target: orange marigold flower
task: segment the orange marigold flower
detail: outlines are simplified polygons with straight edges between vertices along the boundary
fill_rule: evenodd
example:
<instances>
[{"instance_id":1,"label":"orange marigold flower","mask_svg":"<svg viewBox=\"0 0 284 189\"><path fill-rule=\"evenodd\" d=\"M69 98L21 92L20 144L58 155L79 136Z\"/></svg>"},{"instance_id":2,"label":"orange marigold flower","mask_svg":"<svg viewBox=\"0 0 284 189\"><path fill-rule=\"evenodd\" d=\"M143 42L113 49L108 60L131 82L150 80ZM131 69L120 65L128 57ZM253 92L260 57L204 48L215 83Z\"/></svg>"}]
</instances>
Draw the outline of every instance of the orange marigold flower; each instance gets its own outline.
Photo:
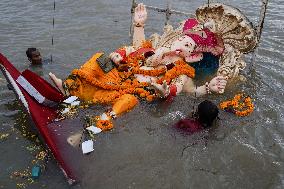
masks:
<instances>
[{"instance_id":1,"label":"orange marigold flower","mask_svg":"<svg viewBox=\"0 0 284 189\"><path fill-rule=\"evenodd\" d=\"M103 130L104 131L111 130L113 127L113 123L109 120L99 120L98 122L97 120L96 127L97 127Z\"/></svg>"},{"instance_id":2,"label":"orange marigold flower","mask_svg":"<svg viewBox=\"0 0 284 189\"><path fill-rule=\"evenodd\" d=\"M254 104L253 106L252 100L249 96L245 97L244 98L244 94L238 94L231 100L230 100L222 102L219 104L220 108L224 110L228 108L232 107L234 111L233 112L238 116L246 116L252 113L254 109ZM242 101L242 102L239 101L243 100ZM246 108L248 109L243 109ZM242 99L243 98L245 99Z\"/></svg>"}]
</instances>

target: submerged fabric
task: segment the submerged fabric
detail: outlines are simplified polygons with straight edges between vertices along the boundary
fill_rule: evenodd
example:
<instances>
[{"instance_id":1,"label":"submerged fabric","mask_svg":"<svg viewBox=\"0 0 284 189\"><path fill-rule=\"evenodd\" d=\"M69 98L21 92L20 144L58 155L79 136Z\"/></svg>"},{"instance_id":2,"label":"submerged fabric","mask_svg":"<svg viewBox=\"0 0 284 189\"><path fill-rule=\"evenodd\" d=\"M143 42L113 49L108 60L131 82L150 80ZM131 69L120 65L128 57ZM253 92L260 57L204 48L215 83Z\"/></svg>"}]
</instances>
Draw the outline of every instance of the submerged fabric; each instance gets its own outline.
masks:
<instances>
[{"instance_id":1,"label":"submerged fabric","mask_svg":"<svg viewBox=\"0 0 284 189\"><path fill-rule=\"evenodd\" d=\"M110 100L106 103L112 104L114 99L108 98L106 97L110 96L114 96L118 95L119 97L119 92L114 90L105 90L97 87L91 84L84 79L76 75L71 75L65 80L64 85L67 87L70 94L76 96L85 101L91 101L95 103L100 101L101 98L109 99ZM91 78L94 77L100 81L103 82L111 82L116 83L121 81L118 71L114 69L110 72L106 73L102 70L96 60L102 55L101 53L97 53L80 68L80 70L84 72L85 74Z\"/></svg>"},{"instance_id":2,"label":"submerged fabric","mask_svg":"<svg viewBox=\"0 0 284 189\"><path fill-rule=\"evenodd\" d=\"M183 131L191 134L199 131L203 130L203 128L201 124L196 120L195 119L191 119L187 118L188 119L183 119L177 122L174 126L175 127L178 129L182 130Z\"/></svg>"},{"instance_id":3,"label":"submerged fabric","mask_svg":"<svg viewBox=\"0 0 284 189\"><path fill-rule=\"evenodd\" d=\"M70 94L78 97L82 100L91 102L95 103L99 103L112 104L113 108L117 115L123 113L132 109L138 103L138 99L134 95L128 94L123 94L116 90L108 90L95 86L90 83L85 79L79 75L71 75L66 79L64 83L65 87L67 87ZM97 53L79 69L90 78L95 77L99 81L106 83L118 83L123 82L116 68L107 73L102 70L96 60L103 54Z\"/></svg>"}]
</instances>

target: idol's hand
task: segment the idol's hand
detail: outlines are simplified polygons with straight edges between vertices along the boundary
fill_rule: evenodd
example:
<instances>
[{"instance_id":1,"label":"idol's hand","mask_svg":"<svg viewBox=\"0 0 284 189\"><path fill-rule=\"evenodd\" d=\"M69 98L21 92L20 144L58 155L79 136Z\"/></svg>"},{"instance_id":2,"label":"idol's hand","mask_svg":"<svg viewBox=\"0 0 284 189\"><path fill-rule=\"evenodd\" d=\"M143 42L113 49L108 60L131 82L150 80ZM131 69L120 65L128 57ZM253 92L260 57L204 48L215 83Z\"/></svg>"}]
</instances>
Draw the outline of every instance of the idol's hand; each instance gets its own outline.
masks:
<instances>
[{"instance_id":1,"label":"idol's hand","mask_svg":"<svg viewBox=\"0 0 284 189\"><path fill-rule=\"evenodd\" d=\"M147 13L145 5L144 6L141 2L140 5L139 3L135 9L134 16L134 24L142 26L144 26L147 19Z\"/></svg>"},{"instance_id":2,"label":"idol's hand","mask_svg":"<svg viewBox=\"0 0 284 189\"><path fill-rule=\"evenodd\" d=\"M118 65L123 59L123 58L120 54L116 52L112 52L112 54L111 52L109 56L110 58L114 63Z\"/></svg>"},{"instance_id":3,"label":"idol's hand","mask_svg":"<svg viewBox=\"0 0 284 189\"><path fill-rule=\"evenodd\" d=\"M166 82L164 79L163 84L158 84L155 82L151 82L151 86L153 86L156 92L162 97L163 97L163 98L168 96L169 92L169 87Z\"/></svg>"},{"instance_id":4,"label":"idol's hand","mask_svg":"<svg viewBox=\"0 0 284 189\"><path fill-rule=\"evenodd\" d=\"M210 91L221 94L222 93L224 93L224 90L226 86L227 82L226 78L222 76L216 76L218 77L214 77L209 83L209 87Z\"/></svg>"}]
</instances>

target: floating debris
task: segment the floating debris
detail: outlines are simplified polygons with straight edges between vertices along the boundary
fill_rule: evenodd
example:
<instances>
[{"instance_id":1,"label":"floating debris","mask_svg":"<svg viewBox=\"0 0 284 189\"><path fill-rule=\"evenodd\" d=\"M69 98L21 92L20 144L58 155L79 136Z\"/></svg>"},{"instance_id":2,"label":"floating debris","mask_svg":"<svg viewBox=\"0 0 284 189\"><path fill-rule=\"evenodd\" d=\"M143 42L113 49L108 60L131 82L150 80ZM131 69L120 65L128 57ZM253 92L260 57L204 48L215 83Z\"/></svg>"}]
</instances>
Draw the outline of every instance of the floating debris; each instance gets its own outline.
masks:
<instances>
[{"instance_id":1,"label":"floating debris","mask_svg":"<svg viewBox=\"0 0 284 189\"><path fill-rule=\"evenodd\" d=\"M70 104L79 98L75 96L70 96L70 97L64 100L63 102L69 104Z\"/></svg>"},{"instance_id":2,"label":"floating debris","mask_svg":"<svg viewBox=\"0 0 284 189\"><path fill-rule=\"evenodd\" d=\"M46 159L48 155L46 151L41 151L36 155L36 159L39 160L43 161L46 160Z\"/></svg>"},{"instance_id":3,"label":"floating debris","mask_svg":"<svg viewBox=\"0 0 284 189\"><path fill-rule=\"evenodd\" d=\"M76 114L77 116L78 110L78 106L79 108L80 101L75 101L72 106L72 104L63 104L65 103L60 104L61 110L57 113L59 113L59 117L55 120L57 121L62 120L67 118L71 118L70 119L75 117Z\"/></svg>"},{"instance_id":4,"label":"floating debris","mask_svg":"<svg viewBox=\"0 0 284 189\"><path fill-rule=\"evenodd\" d=\"M86 140L88 141L84 141L82 144L82 150L83 154L86 154L91 152L94 151L93 145L93 141L91 140Z\"/></svg>"},{"instance_id":5,"label":"floating debris","mask_svg":"<svg viewBox=\"0 0 284 189\"><path fill-rule=\"evenodd\" d=\"M32 167L32 171L31 175L32 173L32 178L34 179L38 179L40 175L41 171L41 167L37 165L36 165Z\"/></svg>"},{"instance_id":6,"label":"floating debris","mask_svg":"<svg viewBox=\"0 0 284 189\"><path fill-rule=\"evenodd\" d=\"M0 141L3 141L7 139L10 134L6 133L0 133Z\"/></svg>"},{"instance_id":7,"label":"floating debris","mask_svg":"<svg viewBox=\"0 0 284 189\"><path fill-rule=\"evenodd\" d=\"M79 146L79 145L81 142L82 136L82 132L78 133L72 135L67 138L67 141L71 146L75 147Z\"/></svg>"},{"instance_id":8,"label":"floating debris","mask_svg":"<svg viewBox=\"0 0 284 189\"><path fill-rule=\"evenodd\" d=\"M37 150L40 150L40 146L34 145L29 145L31 146L27 146L26 149L31 152L33 152Z\"/></svg>"},{"instance_id":9,"label":"floating debris","mask_svg":"<svg viewBox=\"0 0 284 189\"><path fill-rule=\"evenodd\" d=\"M17 188L23 189L21 188L26 188L26 184L24 183L18 183L16 184Z\"/></svg>"},{"instance_id":10,"label":"floating debris","mask_svg":"<svg viewBox=\"0 0 284 189\"><path fill-rule=\"evenodd\" d=\"M86 128L87 130L92 132L93 134L97 134L103 131L102 130L102 129L99 128L94 126L91 126Z\"/></svg>"},{"instance_id":11,"label":"floating debris","mask_svg":"<svg viewBox=\"0 0 284 189\"><path fill-rule=\"evenodd\" d=\"M27 149L32 152L37 151L38 151L35 155L35 157L31 162L29 166L27 166L27 168L23 170L18 170L11 173L10 178L12 179L14 179L18 182L22 182L16 184L17 188L25 188L27 187L35 182L34 179L40 178L39 177L43 170L45 170L47 161L48 161L48 154L46 151L42 150L40 152L40 146L32 145L30 146L28 146Z\"/></svg>"},{"instance_id":12,"label":"floating debris","mask_svg":"<svg viewBox=\"0 0 284 189\"><path fill-rule=\"evenodd\" d=\"M80 101L75 101L71 103L71 106L76 106L80 105Z\"/></svg>"},{"instance_id":13,"label":"floating debris","mask_svg":"<svg viewBox=\"0 0 284 189\"><path fill-rule=\"evenodd\" d=\"M15 178L13 177L22 178L29 178L31 175L28 169L23 170L25 171L15 171L11 174L10 178Z\"/></svg>"}]
</instances>

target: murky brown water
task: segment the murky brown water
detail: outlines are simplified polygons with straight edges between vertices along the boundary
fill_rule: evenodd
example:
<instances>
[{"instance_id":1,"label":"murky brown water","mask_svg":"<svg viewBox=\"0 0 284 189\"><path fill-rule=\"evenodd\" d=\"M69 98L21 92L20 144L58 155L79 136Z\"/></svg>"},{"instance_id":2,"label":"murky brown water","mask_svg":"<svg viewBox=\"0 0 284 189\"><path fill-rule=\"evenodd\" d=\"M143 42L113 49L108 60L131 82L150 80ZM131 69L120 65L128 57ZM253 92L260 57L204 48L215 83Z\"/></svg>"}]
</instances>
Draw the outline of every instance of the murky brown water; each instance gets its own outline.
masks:
<instances>
[{"instance_id":1,"label":"murky brown water","mask_svg":"<svg viewBox=\"0 0 284 189\"><path fill-rule=\"evenodd\" d=\"M225 96L210 96L211 101L218 102L242 90L251 95L255 100L256 109L251 116L244 118L237 118L230 114L222 112L219 127L213 131L189 136L184 136L166 127L175 121L174 115L185 115L191 111L193 100L182 96L178 97L169 109L165 112L160 111L158 105L141 104L132 112L117 120L117 133L130 132L137 140L130 145L116 151L117 154L109 154L100 148L101 157L106 158L90 178L94 178L74 188L154 188L189 188L284 188L284 175L283 104L283 78L284 20L284 4L283 0L270 1L260 46L257 50L255 64L245 71L249 82L238 85L233 89L228 90ZM53 12L53 0L42 1L26 0L0 0L0 51L21 70L29 67L24 51L31 46L39 47L44 57L48 58L53 55L53 63L30 69L47 78L47 74L51 71L63 78L67 76L74 67L78 67L94 53L100 50L110 51L122 45L129 43L128 32L130 20L130 10L131 1L96 0L72 1L63 0L56 3L56 10ZM0 141L0 188L16 188L16 183L23 183L23 179L9 179L10 174L17 170L22 170L31 165L34 154L26 149L38 143L23 136L25 128L30 125L26 120L25 115L18 104L12 91L7 90L5 77L0 73L0 133L9 133L7 140ZM28 184L26 188L69 188L62 173L52 159L38 181L32 184ZM118 161L121 152L130 154L130 162L149 162L149 164L128 169L127 164L114 173L119 174L108 178L107 183L97 181L96 174L100 174L100 170L109 170L107 159L111 156L118 156L114 159ZM257 21L261 3L260 0L247 1L243 0L233 1L220 1L240 8L254 23ZM146 29L147 35L161 31L165 20L162 14L150 12ZM197 1L175 0L172 5L175 9L192 12L205 1ZM166 1L144 1L145 3L161 7L165 6ZM172 144L174 154L165 153L163 146ZM132 181L127 179L132 174L141 175L141 180ZM175 24L184 18L173 15L171 22ZM133 144L141 149L139 154L132 154ZM122 145L128 144L116 135L113 140L119 141ZM113 151L115 144L109 143L105 148ZM55 29L51 28L53 15L55 19ZM108 140L112 142L112 134L107 134ZM51 38L54 34L54 46L51 45ZM145 156L152 150L153 156ZM251 63L251 59L249 55L246 62ZM160 166L150 164L154 162L160 163ZM125 130L122 125L130 130Z\"/></svg>"}]
</instances>

